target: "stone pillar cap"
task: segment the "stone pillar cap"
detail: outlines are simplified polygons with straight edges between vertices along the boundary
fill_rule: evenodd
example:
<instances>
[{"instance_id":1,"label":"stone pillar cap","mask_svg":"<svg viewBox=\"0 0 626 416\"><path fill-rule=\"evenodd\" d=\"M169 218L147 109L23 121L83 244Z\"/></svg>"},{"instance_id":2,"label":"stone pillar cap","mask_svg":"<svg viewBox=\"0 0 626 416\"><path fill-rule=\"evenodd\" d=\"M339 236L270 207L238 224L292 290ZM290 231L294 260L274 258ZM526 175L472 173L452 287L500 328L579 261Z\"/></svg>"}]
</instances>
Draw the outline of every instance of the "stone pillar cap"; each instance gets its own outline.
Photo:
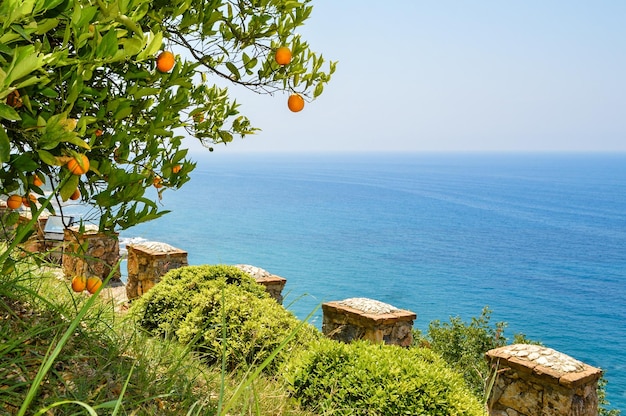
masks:
<instances>
[{"instance_id":1,"label":"stone pillar cap","mask_svg":"<svg viewBox=\"0 0 626 416\"><path fill-rule=\"evenodd\" d=\"M99 231L99 227L93 224L85 224L84 227L84 233L82 234L97 234ZM80 226L78 225L74 225L76 226L72 226L68 227L68 229L76 233L80 233Z\"/></svg>"},{"instance_id":2,"label":"stone pillar cap","mask_svg":"<svg viewBox=\"0 0 626 416\"><path fill-rule=\"evenodd\" d=\"M286 281L286 279L279 276L273 274L261 268L255 266L244 264L236 264L234 266L258 281Z\"/></svg>"},{"instance_id":3,"label":"stone pillar cap","mask_svg":"<svg viewBox=\"0 0 626 416\"><path fill-rule=\"evenodd\" d=\"M135 244L128 244L127 247L131 247L135 249L139 249L143 251L148 251L154 254L184 253L186 252L168 244L161 242L151 241L147 241Z\"/></svg>"},{"instance_id":4,"label":"stone pillar cap","mask_svg":"<svg viewBox=\"0 0 626 416\"><path fill-rule=\"evenodd\" d=\"M349 307L370 314L387 314L397 312L401 310L389 304L379 301L367 298L349 298L344 300L335 302L340 305Z\"/></svg>"},{"instance_id":5,"label":"stone pillar cap","mask_svg":"<svg viewBox=\"0 0 626 416\"><path fill-rule=\"evenodd\" d=\"M594 379L598 380L602 373L600 369L590 366L567 355L550 348L538 345L524 344L515 344L490 350L486 354L491 360L500 359L505 361L504 365L514 368L521 371L531 372L537 376L551 378L557 383L565 386L570 387L584 383Z\"/></svg>"},{"instance_id":6,"label":"stone pillar cap","mask_svg":"<svg viewBox=\"0 0 626 416\"><path fill-rule=\"evenodd\" d=\"M412 321L416 319L417 315L410 311L399 309L393 306L379 301L366 298L350 298L342 301L336 301L323 303L322 306L324 313L343 313L347 314L349 320L351 319L360 324L367 322L371 322L377 324L386 324L401 321Z\"/></svg>"}]
</instances>

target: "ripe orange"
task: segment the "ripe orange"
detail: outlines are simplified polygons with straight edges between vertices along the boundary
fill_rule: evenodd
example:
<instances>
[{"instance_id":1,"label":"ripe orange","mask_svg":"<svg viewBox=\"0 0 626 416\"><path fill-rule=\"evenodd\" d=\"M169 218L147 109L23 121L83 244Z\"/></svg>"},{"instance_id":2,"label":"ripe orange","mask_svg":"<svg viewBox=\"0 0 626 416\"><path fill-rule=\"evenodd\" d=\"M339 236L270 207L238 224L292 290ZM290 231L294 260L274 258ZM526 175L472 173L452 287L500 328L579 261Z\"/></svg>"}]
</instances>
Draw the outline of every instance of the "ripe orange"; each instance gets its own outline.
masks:
<instances>
[{"instance_id":1,"label":"ripe orange","mask_svg":"<svg viewBox=\"0 0 626 416\"><path fill-rule=\"evenodd\" d=\"M99 137L103 135L103 130L101 129L96 129L94 133L96 137Z\"/></svg>"},{"instance_id":2,"label":"ripe orange","mask_svg":"<svg viewBox=\"0 0 626 416\"><path fill-rule=\"evenodd\" d=\"M158 71L166 73L170 71L174 67L175 61L175 57L173 53L169 51L162 51L158 56L156 62Z\"/></svg>"},{"instance_id":3,"label":"ripe orange","mask_svg":"<svg viewBox=\"0 0 626 416\"><path fill-rule=\"evenodd\" d=\"M181 165L178 164L172 167L172 171L175 175L176 174L180 172L182 168Z\"/></svg>"},{"instance_id":4,"label":"ripe orange","mask_svg":"<svg viewBox=\"0 0 626 416\"><path fill-rule=\"evenodd\" d=\"M29 200L36 204L37 203L37 199L35 195L31 194L29 194L28 197L24 196L23 198L22 196L22 203L26 208L30 207Z\"/></svg>"},{"instance_id":5,"label":"ripe orange","mask_svg":"<svg viewBox=\"0 0 626 416\"><path fill-rule=\"evenodd\" d=\"M72 290L79 293L85 290L87 285L87 279L83 276L76 276L72 279L71 284Z\"/></svg>"},{"instance_id":6,"label":"ripe orange","mask_svg":"<svg viewBox=\"0 0 626 416\"><path fill-rule=\"evenodd\" d=\"M304 108L305 102L302 96L298 94L293 94L289 96L288 101L288 108L293 112L298 112L302 110Z\"/></svg>"},{"instance_id":7,"label":"ripe orange","mask_svg":"<svg viewBox=\"0 0 626 416\"><path fill-rule=\"evenodd\" d=\"M85 173L89 170L90 163L88 158L82 153L80 156L82 160L80 163L76 158L71 159L67 164L67 167L73 175L81 175Z\"/></svg>"},{"instance_id":8,"label":"ripe orange","mask_svg":"<svg viewBox=\"0 0 626 416\"><path fill-rule=\"evenodd\" d=\"M10 195L7 201L7 207L10 209L15 210L19 208L22 204L22 197L16 194Z\"/></svg>"},{"instance_id":9,"label":"ripe orange","mask_svg":"<svg viewBox=\"0 0 626 416\"><path fill-rule=\"evenodd\" d=\"M99 289L102 284L101 278L94 276L87 278L86 284L86 288L89 293L93 294Z\"/></svg>"},{"instance_id":10,"label":"ripe orange","mask_svg":"<svg viewBox=\"0 0 626 416\"><path fill-rule=\"evenodd\" d=\"M291 52L289 48L283 46L277 49L275 55L275 61L280 65L287 65L291 62L292 56Z\"/></svg>"},{"instance_id":11,"label":"ripe orange","mask_svg":"<svg viewBox=\"0 0 626 416\"><path fill-rule=\"evenodd\" d=\"M41 187L43 185L43 181L36 175L33 175L33 185L39 187Z\"/></svg>"},{"instance_id":12,"label":"ripe orange","mask_svg":"<svg viewBox=\"0 0 626 416\"><path fill-rule=\"evenodd\" d=\"M161 188L163 186L161 177L160 176L156 176L153 181L153 186L158 189L159 188Z\"/></svg>"},{"instance_id":13,"label":"ripe orange","mask_svg":"<svg viewBox=\"0 0 626 416\"><path fill-rule=\"evenodd\" d=\"M80 198L80 192L77 188L70 197L71 200L76 200Z\"/></svg>"}]
</instances>

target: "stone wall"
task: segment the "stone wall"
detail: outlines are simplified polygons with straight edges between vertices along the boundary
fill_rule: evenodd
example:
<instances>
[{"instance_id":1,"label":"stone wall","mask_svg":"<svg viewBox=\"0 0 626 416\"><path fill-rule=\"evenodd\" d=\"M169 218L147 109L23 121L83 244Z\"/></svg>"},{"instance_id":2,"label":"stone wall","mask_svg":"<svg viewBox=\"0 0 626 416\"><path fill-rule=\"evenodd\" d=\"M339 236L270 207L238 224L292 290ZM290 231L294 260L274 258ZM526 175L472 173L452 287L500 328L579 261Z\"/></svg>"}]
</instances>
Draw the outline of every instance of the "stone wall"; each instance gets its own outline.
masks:
<instances>
[{"instance_id":1,"label":"stone wall","mask_svg":"<svg viewBox=\"0 0 626 416\"><path fill-rule=\"evenodd\" d=\"M287 279L270 273L263 269L254 266L242 264L234 265L255 279L257 283L263 285L272 298L274 298L281 305L283 301L282 291L286 283Z\"/></svg>"},{"instance_id":2,"label":"stone wall","mask_svg":"<svg viewBox=\"0 0 626 416\"><path fill-rule=\"evenodd\" d=\"M145 243L127 245L128 256L127 260L128 274L128 280L126 286L127 297L131 300L141 296L149 290L160 281L161 277L170 270L188 265L187 256L187 252L161 242L143 242Z\"/></svg>"},{"instance_id":3,"label":"stone wall","mask_svg":"<svg viewBox=\"0 0 626 416\"><path fill-rule=\"evenodd\" d=\"M7 216L12 213L19 215L18 223L21 225L28 223L32 217L30 211L22 210L16 211L8 209L6 206L0 205L0 240L10 240L14 238L17 227L16 224L8 225ZM43 247L43 230L47 217L45 216L40 216L34 226L34 231L25 242L20 245L25 252L33 253L42 251Z\"/></svg>"},{"instance_id":4,"label":"stone wall","mask_svg":"<svg viewBox=\"0 0 626 416\"><path fill-rule=\"evenodd\" d=\"M330 302L322 304L323 316L322 332L330 338L344 342L350 342L357 339L363 339L378 343L392 344L407 347L411 345L413 323L416 318L416 313L396 308L391 305L367 298L353 298L340 301Z\"/></svg>"},{"instance_id":5,"label":"stone wall","mask_svg":"<svg viewBox=\"0 0 626 416\"><path fill-rule=\"evenodd\" d=\"M517 344L491 350L485 355L497 377L489 399L489 415L497 416L596 416L598 412L597 382L602 373L600 369L590 366L552 349L535 345Z\"/></svg>"},{"instance_id":6,"label":"stone wall","mask_svg":"<svg viewBox=\"0 0 626 416\"><path fill-rule=\"evenodd\" d=\"M118 233L99 233L96 228L88 228L83 232L79 232L79 227L71 227L64 230L64 234L62 264L64 275L70 278L77 275L86 277L97 276L103 280L107 278L113 269L112 280L119 280L121 276L118 265L120 258Z\"/></svg>"}]
</instances>

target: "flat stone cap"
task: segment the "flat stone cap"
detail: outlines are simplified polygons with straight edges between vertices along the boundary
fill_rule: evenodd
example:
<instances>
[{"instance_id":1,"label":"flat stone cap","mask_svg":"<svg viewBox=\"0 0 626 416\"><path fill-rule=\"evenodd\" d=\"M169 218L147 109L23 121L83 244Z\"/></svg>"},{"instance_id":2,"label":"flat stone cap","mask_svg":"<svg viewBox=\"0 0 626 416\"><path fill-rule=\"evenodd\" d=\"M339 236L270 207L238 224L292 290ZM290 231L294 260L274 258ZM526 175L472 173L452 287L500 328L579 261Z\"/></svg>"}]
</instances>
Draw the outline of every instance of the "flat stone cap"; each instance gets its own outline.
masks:
<instances>
[{"instance_id":1,"label":"flat stone cap","mask_svg":"<svg viewBox=\"0 0 626 416\"><path fill-rule=\"evenodd\" d=\"M535 375L544 378L553 378L556 383L569 387L573 387L585 383L599 379L602 373L600 369L588 365L567 355L550 348L538 345L522 344L513 344L488 351L486 354L491 360L498 359L502 360L500 366L508 366L524 372L531 372Z\"/></svg>"},{"instance_id":2,"label":"flat stone cap","mask_svg":"<svg viewBox=\"0 0 626 416\"><path fill-rule=\"evenodd\" d=\"M153 255L183 254L187 254L187 252L162 242L149 241L136 244L130 244L126 246L135 250L139 250L147 253Z\"/></svg>"},{"instance_id":3,"label":"flat stone cap","mask_svg":"<svg viewBox=\"0 0 626 416\"><path fill-rule=\"evenodd\" d=\"M389 304L379 301L367 298L350 298L341 301L335 302L340 305L349 307L370 314L387 314L397 312L401 310Z\"/></svg>"},{"instance_id":4,"label":"flat stone cap","mask_svg":"<svg viewBox=\"0 0 626 416\"><path fill-rule=\"evenodd\" d=\"M400 321L412 321L416 319L417 315L410 311L399 309L393 306L376 300L365 298L351 298L340 301L329 302L322 304L323 312L342 313L356 317L358 321L371 321L377 324L385 324Z\"/></svg>"},{"instance_id":5,"label":"flat stone cap","mask_svg":"<svg viewBox=\"0 0 626 416\"><path fill-rule=\"evenodd\" d=\"M244 264L238 264L233 266L237 268L248 274L258 282L286 282L287 279L273 274L261 268L255 266Z\"/></svg>"},{"instance_id":6,"label":"flat stone cap","mask_svg":"<svg viewBox=\"0 0 626 416\"><path fill-rule=\"evenodd\" d=\"M97 225L91 224L85 224L83 228L84 228L84 232L81 234L86 235L90 235L97 234L99 233L99 229ZM80 226L77 225L68 227L68 230L78 234L80 233Z\"/></svg>"}]
</instances>

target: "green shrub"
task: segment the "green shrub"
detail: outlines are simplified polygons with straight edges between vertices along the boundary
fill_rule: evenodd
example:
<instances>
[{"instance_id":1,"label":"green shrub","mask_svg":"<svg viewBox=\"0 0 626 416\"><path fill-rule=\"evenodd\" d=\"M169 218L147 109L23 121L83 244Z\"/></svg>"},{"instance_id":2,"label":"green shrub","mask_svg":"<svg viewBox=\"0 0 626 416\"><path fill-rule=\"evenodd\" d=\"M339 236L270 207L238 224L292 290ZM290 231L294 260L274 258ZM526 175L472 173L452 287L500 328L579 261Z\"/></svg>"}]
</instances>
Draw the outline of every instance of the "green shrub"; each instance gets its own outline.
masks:
<instances>
[{"instance_id":1,"label":"green shrub","mask_svg":"<svg viewBox=\"0 0 626 416\"><path fill-rule=\"evenodd\" d=\"M298 359L291 362L287 374L292 395L305 407L319 414L360 415L439 415L443 416L466 415L483 415L481 405L467 388L461 376L449 368L443 360L430 350L417 348L405 349L399 347L361 342L345 344L325 339L314 345Z\"/></svg>"},{"instance_id":2,"label":"green shrub","mask_svg":"<svg viewBox=\"0 0 626 416\"><path fill-rule=\"evenodd\" d=\"M503 333L506 323L499 322L492 326L490 322L491 310L486 306L479 317L473 317L469 323L463 322L460 317L451 317L450 322L444 323L434 321L430 323L426 342L432 350L438 354L452 367L465 376L466 382L478 397L483 397L485 393L485 387L489 374L490 369L485 359L485 354L488 350L506 345L506 339Z\"/></svg>"},{"instance_id":3,"label":"green shrub","mask_svg":"<svg viewBox=\"0 0 626 416\"><path fill-rule=\"evenodd\" d=\"M213 266L192 266L173 270L166 274L158 284L133 304L131 312L136 314L139 324L153 334L165 337L173 337L184 343L191 343L209 364L220 362L224 351L228 368L234 369L243 363L253 364L262 362L301 322L270 297L262 286L258 284L249 276L234 266L217 265ZM269 367L269 371L275 370L285 356L299 345L306 344L317 338L320 332L307 324ZM222 321L226 324L226 346L222 345Z\"/></svg>"}]
</instances>

